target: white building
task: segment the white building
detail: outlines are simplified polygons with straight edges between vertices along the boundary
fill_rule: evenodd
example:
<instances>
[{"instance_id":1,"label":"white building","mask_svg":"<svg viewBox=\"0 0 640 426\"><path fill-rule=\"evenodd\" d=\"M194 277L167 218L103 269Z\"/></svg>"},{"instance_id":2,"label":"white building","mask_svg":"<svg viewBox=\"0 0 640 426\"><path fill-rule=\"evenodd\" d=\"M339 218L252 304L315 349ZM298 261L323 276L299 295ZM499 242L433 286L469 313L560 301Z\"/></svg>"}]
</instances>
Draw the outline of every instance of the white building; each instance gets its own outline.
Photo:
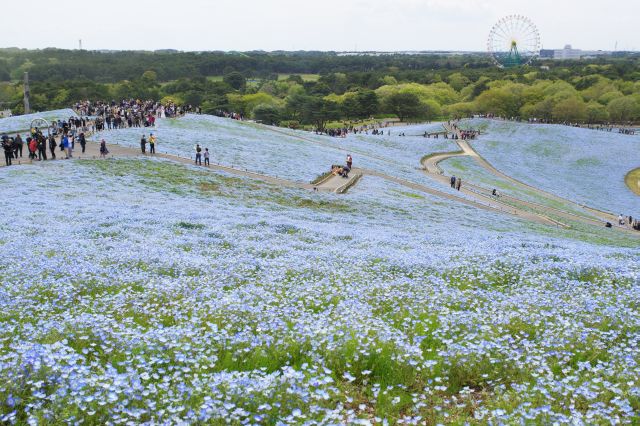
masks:
<instances>
[{"instance_id":1,"label":"white building","mask_svg":"<svg viewBox=\"0 0 640 426\"><path fill-rule=\"evenodd\" d=\"M587 57L591 57L605 55L609 53L604 51L585 51L578 49L573 49L571 45L566 45L563 49L555 50L553 52L553 59L560 60L578 60Z\"/></svg>"}]
</instances>

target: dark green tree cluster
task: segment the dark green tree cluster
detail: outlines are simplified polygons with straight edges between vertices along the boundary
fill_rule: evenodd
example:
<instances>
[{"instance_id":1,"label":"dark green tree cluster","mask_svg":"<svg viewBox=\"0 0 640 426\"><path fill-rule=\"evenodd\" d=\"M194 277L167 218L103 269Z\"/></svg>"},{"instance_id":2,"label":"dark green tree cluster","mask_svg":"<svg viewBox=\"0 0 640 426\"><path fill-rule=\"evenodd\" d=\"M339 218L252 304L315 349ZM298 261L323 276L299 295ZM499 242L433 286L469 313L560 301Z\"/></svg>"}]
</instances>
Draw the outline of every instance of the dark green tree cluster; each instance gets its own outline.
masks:
<instances>
[{"instance_id":1,"label":"dark green tree cluster","mask_svg":"<svg viewBox=\"0 0 640 426\"><path fill-rule=\"evenodd\" d=\"M553 121L599 123L640 121L640 57L633 55L578 61L554 61L538 62L533 66L510 69L496 69L485 55L419 55L343 56L330 52L255 52L235 53L213 52L96 52L49 49L34 51L0 48L0 108L11 108L15 114L22 111L22 75L26 70L30 73L33 110L43 110L67 107L80 100L115 100L125 98L156 99L200 106L206 114L229 110L269 124L323 127L374 117L396 117L403 121L411 121L464 116L475 113L495 114L506 117L535 118Z\"/></svg>"}]
</instances>

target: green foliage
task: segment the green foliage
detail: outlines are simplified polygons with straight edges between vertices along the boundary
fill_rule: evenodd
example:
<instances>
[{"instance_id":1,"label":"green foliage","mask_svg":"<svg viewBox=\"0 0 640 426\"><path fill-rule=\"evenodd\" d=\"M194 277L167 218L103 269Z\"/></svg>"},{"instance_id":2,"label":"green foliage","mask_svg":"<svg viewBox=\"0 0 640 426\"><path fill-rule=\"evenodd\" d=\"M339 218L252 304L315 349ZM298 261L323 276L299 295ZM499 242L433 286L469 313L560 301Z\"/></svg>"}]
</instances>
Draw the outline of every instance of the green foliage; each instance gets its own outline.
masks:
<instances>
[{"instance_id":1,"label":"green foliage","mask_svg":"<svg viewBox=\"0 0 640 426\"><path fill-rule=\"evenodd\" d=\"M236 71L234 71L227 74L223 77L223 81L231 87L236 90L243 91L246 87L246 80L244 76L240 73Z\"/></svg>"},{"instance_id":2,"label":"green foliage","mask_svg":"<svg viewBox=\"0 0 640 426\"><path fill-rule=\"evenodd\" d=\"M608 105L608 111L612 121L622 123L636 120L640 118L640 105L635 97L629 96L615 99Z\"/></svg>"},{"instance_id":3,"label":"green foliage","mask_svg":"<svg viewBox=\"0 0 640 426\"><path fill-rule=\"evenodd\" d=\"M416 94L404 92L399 92L391 95L385 99L384 108L386 112L394 114L403 122L407 119L419 119L424 117L426 113L426 109Z\"/></svg>"},{"instance_id":4,"label":"green foliage","mask_svg":"<svg viewBox=\"0 0 640 426\"><path fill-rule=\"evenodd\" d=\"M249 52L240 54L160 52L97 52L48 49L37 51L14 49L0 49L0 106L22 113L22 74L29 70L31 83L31 102L33 110L45 110L66 107L82 99L105 100L122 98L165 99L201 107L204 113L234 111L267 122L286 122L323 127L329 119L359 120L385 113L398 116L398 107L390 97L400 93L415 95L422 106L408 105L399 113L412 119L428 119L466 116L477 113L490 113L508 117L599 123L610 121L628 122L640 119L640 54L580 61L544 61L545 70L530 67L498 69L485 57L469 55L451 57L435 55L403 55L343 57L332 53L306 52ZM18 83L2 83L10 77Z\"/></svg>"}]
</instances>

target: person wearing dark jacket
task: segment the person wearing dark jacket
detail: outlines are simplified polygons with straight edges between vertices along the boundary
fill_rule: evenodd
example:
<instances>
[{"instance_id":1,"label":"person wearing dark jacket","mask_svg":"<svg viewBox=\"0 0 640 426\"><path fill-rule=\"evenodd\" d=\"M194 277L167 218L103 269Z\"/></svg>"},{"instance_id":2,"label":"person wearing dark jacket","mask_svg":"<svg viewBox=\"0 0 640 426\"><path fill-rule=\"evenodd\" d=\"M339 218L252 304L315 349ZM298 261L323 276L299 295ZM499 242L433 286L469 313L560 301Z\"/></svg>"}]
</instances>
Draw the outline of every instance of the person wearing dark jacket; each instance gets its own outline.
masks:
<instances>
[{"instance_id":1,"label":"person wearing dark jacket","mask_svg":"<svg viewBox=\"0 0 640 426\"><path fill-rule=\"evenodd\" d=\"M38 159L46 161L47 160L46 151L47 146L47 142L44 136L40 134L36 136L37 140L38 155Z\"/></svg>"},{"instance_id":2,"label":"person wearing dark jacket","mask_svg":"<svg viewBox=\"0 0 640 426\"><path fill-rule=\"evenodd\" d=\"M85 153L86 143L85 135L84 133L80 133L79 138L79 142L80 144L82 149L82 153Z\"/></svg>"},{"instance_id":3,"label":"person wearing dark jacket","mask_svg":"<svg viewBox=\"0 0 640 426\"><path fill-rule=\"evenodd\" d=\"M140 145L142 153L145 154L146 152L146 147L147 141L145 135L143 135L140 141Z\"/></svg>"},{"instance_id":4,"label":"person wearing dark jacket","mask_svg":"<svg viewBox=\"0 0 640 426\"><path fill-rule=\"evenodd\" d=\"M5 134L2 138L2 147L4 151L5 155L5 158L6 166L12 166L13 148L12 144L9 139Z\"/></svg>"},{"instance_id":5,"label":"person wearing dark jacket","mask_svg":"<svg viewBox=\"0 0 640 426\"><path fill-rule=\"evenodd\" d=\"M53 135L50 135L49 138L48 143L49 141L49 147L52 160L56 158L55 151L57 144L55 139Z\"/></svg>"},{"instance_id":6,"label":"person wearing dark jacket","mask_svg":"<svg viewBox=\"0 0 640 426\"><path fill-rule=\"evenodd\" d=\"M19 134L17 134L14 140L16 149L16 158L18 158L17 156L19 152L20 157L22 157L22 153L23 147L24 142Z\"/></svg>"}]
</instances>

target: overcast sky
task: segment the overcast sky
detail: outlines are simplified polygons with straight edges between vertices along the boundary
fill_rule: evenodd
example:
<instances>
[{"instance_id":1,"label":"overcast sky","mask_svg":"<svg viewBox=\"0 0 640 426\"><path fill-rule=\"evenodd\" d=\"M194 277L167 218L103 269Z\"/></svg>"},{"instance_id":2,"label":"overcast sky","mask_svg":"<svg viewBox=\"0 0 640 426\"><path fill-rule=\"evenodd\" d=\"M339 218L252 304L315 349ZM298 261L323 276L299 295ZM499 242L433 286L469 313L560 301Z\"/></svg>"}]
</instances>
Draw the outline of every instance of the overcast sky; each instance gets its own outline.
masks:
<instances>
[{"instance_id":1,"label":"overcast sky","mask_svg":"<svg viewBox=\"0 0 640 426\"><path fill-rule=\"evenodd\" d=\"M83 39L84 49L138 49L151 50L169 48L184 50L329 50L343 51L362 50L396 51L411 50L484 50L490 27L505 14L525 14L538 25L544 48L558 48L571 43L575 48L613 50L617 41L619 50L640 50L640 31L637 27L640 11L640 0L414 0L321 0L317 1L293 0L154 0L71 1L67 0L2 0L3 20L0 47L40 48L53 47L73 49L78 47L78 39Z\"/></svg>"}]
</instances>

